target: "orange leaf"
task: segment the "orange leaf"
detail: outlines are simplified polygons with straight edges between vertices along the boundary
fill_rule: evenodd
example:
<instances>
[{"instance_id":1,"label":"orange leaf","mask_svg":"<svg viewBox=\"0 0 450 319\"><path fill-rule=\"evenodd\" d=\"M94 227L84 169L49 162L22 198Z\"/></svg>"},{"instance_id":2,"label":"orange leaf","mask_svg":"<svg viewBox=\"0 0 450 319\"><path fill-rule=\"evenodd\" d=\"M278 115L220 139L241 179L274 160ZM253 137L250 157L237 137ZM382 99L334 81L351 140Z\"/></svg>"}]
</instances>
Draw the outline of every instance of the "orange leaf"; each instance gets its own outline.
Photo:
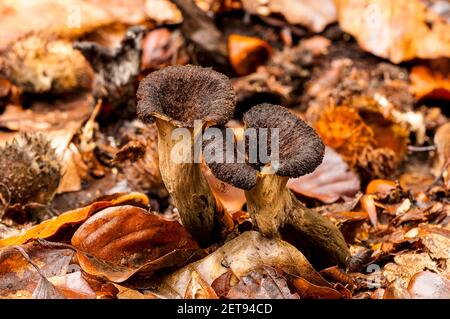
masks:
<instances>
[{"instance_id":1,"label":"orange leaf","mask_svg":"<svg viewBox=\"0 0 450 319\"><path fill-rule=\"evenodd\" d=\"M84 271L92 275L101 276L115 282L122 282L138 272L147 274L162 267L175 266L187 261L192 254L198 249L198 245L187 231L177 222L167 220L157 215L148 213L145 209L132 206L120 206L105 209L90 218L77 230L72 238L72 245L76 248L79 262Z\"/></svg>"},{"instance_id":2,"label":"orange leaf","mask_svg":"<svg viewBox=\"0 0 450 319\"><path fill-rule=\"evenodd\" d=\"M368 185L366 189L366 194L387 193L396 188L397 184L393 181L380 179L376 179L371 181Z\"/></svg>"},{"instance_id":3,"label":"orange leaf","mask_svg":"<svg viewBox=\"0 0 450 319\"><path fill-rule=\"evenodd\" d=\"M213 288L203 279L201 277L197 271L192 271L191 278L186 289L185 299L219 299L215 292Z\"/></svg>"},{"instance_id":4,"label":"orange leaf","mask_svg":"<svg viewBox=\"0 0 450 319\"><path fill-rule=\"evenodd\" d=\"M428 68L424 66L416 66L412 68L410 76L411 80L411 90L414 95L419 99L423 98L438 99L443 99L450 100L450 75L445 76L445 75L438 72L434 72Z\"/></svg>"},{"instance_id":5,"label":"orange leaf","mask_svg":"<svg viewBox=\"0 0 450 319\"><path fill-rule=\"evenodd\" d=\"M266 42L258 38L250 37L235 34L231 34L228 39L228 50L231 64L238 75L246 75L255 72L258 66L264 64L271 54L272 50L271 46Z\"/></svg>"},{"instance_id":6,"label":"orange leaf","mask_svg":"<svg viewBox=\"0 0 450 319\"><path fill-rule=\"evenodd\" d=\"M108 207L115 206L127 203L137 203L141 205L146 205L149 203L149 199L144 194L138 193L130 193L128 194L118 196L109 200L102 201L98 201L88 206L64 213L53 219L47 220L27 230L25 233L0 240L0 248L5 246L22 244L31 239L49 239L55 236L62 229L66 227L79 225L92 215L101 210Z\"/></svg>"}]
</instances>

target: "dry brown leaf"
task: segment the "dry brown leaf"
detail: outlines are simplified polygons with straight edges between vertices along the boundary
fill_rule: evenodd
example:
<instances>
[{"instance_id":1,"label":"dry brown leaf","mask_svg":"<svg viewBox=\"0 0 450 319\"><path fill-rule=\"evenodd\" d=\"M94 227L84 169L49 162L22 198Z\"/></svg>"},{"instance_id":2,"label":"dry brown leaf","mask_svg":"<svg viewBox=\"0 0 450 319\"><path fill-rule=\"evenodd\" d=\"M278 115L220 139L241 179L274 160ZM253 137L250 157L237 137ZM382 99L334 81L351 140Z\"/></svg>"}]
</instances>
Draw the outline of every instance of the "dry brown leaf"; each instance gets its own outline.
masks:
<instances>
[{"instance_id":1,"label":"dry brown leaf","mask_svg":"<svg viewBox=\"0 0 450 319\"><path fill-rule=\"evenodd\" d=\"M0 298L60 298L63 294L55 288L47 279L54 276L62 276L66 274L71 260L74 254L73 250L64 248L60 249L51 249L34 242L23 245L6 247L0 250Z\"/></svg>"},{"instance_id":2,"label":"dry brown leaf","mask_svg":"<svg viewBox=\"0 0 450 319\"><path fill-rule=\"evenodd\" d=\"M438 227L434 227L430 225L423 225L419 227L418 236L423 244L428 250L432 258L439 259L450 260L450 230L443 228Z\"/></svg>"},{"instance_id":3,"label":"dry brown leaf","mask_svg":"<svg viewBox=\"0 0 450 319\"><path fill-rule=\"evenodd\" d=\"M219 180L212 174L210 169L206 165L202 165L202 170L212 190L214 195L222 204L227 212L232 213L236 212L242 209L242 208L246 202L244 191L229 184L223 182Z\"/></svg>"},{"instance_id":4,"label":"dry brown leaf","mask_svg":"<svg viewBox=\"0 0 450 319\"><path fill-rule=\"evenodd\" d=\"M378 194L376 193L386 194L393 190L397 187L397 185L394 181L378 179L375 179L370 182L367 186L366 190L366 194Z\"/></svg>"},{"instance_id":5,"label":"dry brown leaf","mask_svg":"<svg viewBox=\"0 0 450 319\"><path fill-rule=\"evenodd\" d=\"M231 34L228 38L228 53L231 64L237 74L241 76L255 72L258 66L264 64L270 56L272 52L271 46L264 40L257 38L235 34Z\"/></svg>"},{"instance_id":6,"label":"dry brown leaf","mask_svg":"<svg viewBox=\"0 0 450 319\"><path fill-rule=\"evenodd\" d=\"M443 15L450 5L443 0L439 6L438 1L406 0L387 1L383 0L336 0L339 24L343 30L356 37L360 46L364 49L378 56L389 59L394 63L398 63L416 58L431 59L443 57L450 57L450 22Z\"/></svg>"},{"instance_id":7,"label":"dry brown leaf","mask_svg":"<svg viewBox=\"0 0 450 319\"><path fill-rule=\"evenodd\" d=\"M227 295L232 286L236 285L239 281L239 278L230 270L227 271L213 281L211 284L211 286L214 290L219 298L225 298Z\"/></svg>"},{"instance_id":8,"label":"dry brown leaf","mask_svg":"<svg viewBox=\"0 0 450 319\"><path fill-rule=\"evenodd\" d=\"M412 299L450 299L450 280L438 274L428 271L424 271L416 274L412 277L408 285L407 289Z\"/></svg>"},{"instance_id":9,"label":"dry brown leaf","mask_svg":"<svg viewBox=\"0 0 450 319\"><path fill-rule=\"evenodd\" d=\"M138 272L148 272L151 264L153 271L155 265L151 263L166 256L173 256L179 251L179 262L182 262L186 251L194 251L198 249L198 245L187 231L177 222L167 220L162 217L149 213L144 209L132 206L118 206L105 209L91 217L79 227L72 238L72 244L76 248L79 262L84 271L92 275L100 276L115 282L122 282Z\"/></svg>"},{"instance_id":10,"label":"dry brown leaf","mask_svg":"<svg viewBox=\"0 0 450 319\"><path fill-rule=\"evenodd\" d=\"M384 298L389 297L402 296L406 294L406 289L412 277L417 273L424 270L437 270L436 264L427 253L406 253L394 257L395 263L387 263L383 269L383 274L390 285L389 289L386 293Z\"/></svg>"},{"instance_id":11,"label":"dry brown leaf","mask_svg":"<svg viewBox=\"0 0 450 319\"><path fill-rule=\"evenodd\" d=\"M411 79L411 91L415 95L417 99L427 98L434 99L450 100L450 76L443 74L438 71L432 70L424 66L416 66L411 69L410 77Z\"/></svg>"},{"instance_id":12,"label":"dry brown leaf","mask_svg":"<svg viewBox=\"0 0 450 319\"><path fill-rule=\"evenodd\" d=\"M0 19L2 22L2 27L0 31L0 49L7 47L10 43L32 32L41 33L48 35L53 34L60 36L74 37L98 27L113 22L112 17L104 10L86 1L77 0L73 1L65 0L60 1L56 0L38 0L34 1L3 1L0 5Z\"/></svg>"},{"instance_id":13,"label":"dry brown leaf","mask_svg":"<svg viewBox=\"0 0 450 319\"><path fill-rule=\"evenodd\" d=\"M168 276L161 278L157 285L151 290L158 295L162 295L168 298L183 298L193 270L197 272L205 282L211 285L212 282L223 274L230 270L239 278L245 275L252 269L265 265L277 267L289 274L300 276L315 284L322 285L327 285L327 283L313 268L302 254L295 248L289 244L279 239L269 239L264 237L257 232L251 231L243 233L238 237L228 242L206 257L179 270Z\"/></svg>"},{"instance_id":14,"label":"dry brown leaf","mask_svg":"<svg viewBox=\"0 0 450 319\"><path fill-rule=\"evenodd\" d=\"M215 292L213 288L204 281L196 271L194 271L191 276L191 278L187 286L185 294L183 299L217 299L218 297Z\"/></svg>"},{"instance_id":15,"label":"dry brown leaf","mask_svg":"<svg viewBox=\"0 0 450 319\"><path fill-rule=\"evenodd\" d=\"M341 293L334 289L330 287L322 286L315 285L300 277L293 280L292 283L301 299L342 299L343 297Z\"/></svg>"},{"instance_id":16,"label":"dry brown leaf","mask_svg":"<svg viewBox=\"0 0 450 319\"><path fill-rule=\"evenodd\" d=\"M242 2L244 9L250 13L265 16L272 14L282 14L290 24L300 24L305 26L317 33L323 31L327 25L336 21L336 10L334 2L330 0L278 0L258 1L250 0L243 0Z\"/></svg>"},{"instance_id":17,"label":"dry brown leaf","mask_svg":"<svg viewBox=\"0 0 450 319\"><path fill-rule=\"evenodd\" d=\"M57 236L60 231L64 231L70 233L70 237L74 229L73 228L84 222L88 217L105 208L118 205L133 204L143 206L148 205L149 199L144 195L140 193L129 193L131 194L119 195L121 194L112 196L107 200L98 201L88 206L64 213L55 218L43 222L29 229L24 233L0 240L0 248L6 246L22 244L31 239L50 239Z\"/></svg>"},{"instance_id":18,"label":"dry brown leaf","mask_svg":"<svg viewBox=\"0 0 450 319\"><path fill-rule=\"evenodd\" d=\"M226 297L230 299L299 299L298 295L291 293L286 279L281 271L265 265L252 270L247 274L241 277L239 282L230 289Z\"/></svg>"},{"instance_id":19,"label":"dry brown leaf","mask_svg":"<svg viewBox=\"0 0 450 319\"><path fill-rule=\"evenodd\" d=\"M96 294L89 285L87 281L83 277L81 271L74 271L76 272L69 273L62 276L55 276L48 278L49 282L55 286L65 298L70 299L96 299Z\"/></svg>"},{"instance_id":20,"label":"dry brown leaf","mask_svg":"<svg viewBox=\"0 0 450 319\"><path fill-rule=\"evenodd\" d=\"M309 197L318 199L327 204L332 203L343 197L353 197L360 189L360 184L358 175L351 171L346 163L342 159L340 155L332 149L326 146L323 162L319 165L313 173L297 178L289 179L287 186L295 193Z\"/></svg>"},{"instance_id":21,"label":"dry brown leaf","mask_svg":"<svg viewBox=\"0 0 450 319\"><path fill-rule=\"evenodd\" d=\"M434 142L437 148L438 157L436 165L436 175L442 175L444 180L444 184L447 190L450 190L450 122L446 122L448 123L441 125L436 132L434 139Z\"/></svg>"}]
</instances>

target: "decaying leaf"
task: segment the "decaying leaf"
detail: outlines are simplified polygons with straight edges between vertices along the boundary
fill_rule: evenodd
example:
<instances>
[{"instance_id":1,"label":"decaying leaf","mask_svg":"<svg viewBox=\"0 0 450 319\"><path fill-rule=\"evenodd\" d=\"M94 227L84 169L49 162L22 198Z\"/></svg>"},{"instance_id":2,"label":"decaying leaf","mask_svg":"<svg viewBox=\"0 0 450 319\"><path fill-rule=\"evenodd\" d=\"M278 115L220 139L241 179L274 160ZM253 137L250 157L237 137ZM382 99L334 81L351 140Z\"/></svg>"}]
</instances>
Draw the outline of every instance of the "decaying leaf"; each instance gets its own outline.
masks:
<instances>
[{"instance_id":1,"label":"decaying leaf","mask_svg":"<svg viewBox=\"0 0 450 319\"><path fill-rule=\"evenodd\" d=\"M282 272L272 267L262 266L253 270L252 270L247 274L241 277L239 282L230 289L226 297L230 299L298 299L298 295L291 293L286 279L283 275Z\"/></svg>"},{"instance_id":2,"label":"decaying leaf","mask_svg":"<svg viewBox=\"0 0 450 319\"><path fill-rule=\"evenodd\" d=\"M70 249L55 249L44 247L34 241L25 245L5 247L0 250L0 298L62 298L62 293L49 282L48 278L56 276L64 276L67 272L69 264L75 252Z\"/></svg>"},{"instance_id":3,"label":"decaying leaf","mask_svg":"<svg viewBox=\"0 0 450 319\"><path fill-rule=\"evenodd\" d=\"M295 289L299 296L303 299L342 299L343 297L341 293L331 287L315 285L300 277L293 280L292 284L295 288Z\"/></svg>"},{"instance_id":4,"label":"decaying leaf","mask_svg":"<svg viewBox=\"0 0 450 319\"><path fill-rule=\"evenodd\" d=\"M316 198L327 204L332 203L343 197L353 197L360 189L360 184L358 176L350 170L347 164L343 161L341 156L331 148L327 147L326 146L324 158L321 165L319 165L313 173L297 178L288 180L287 186L296 193L309 197Z\"/></svg>"},{"instance_id":5,"label":"decaying leaf","mask_svg":"<svg viewBox=\"0 0 450 319\"><path fill-rule=\"evenodd\" d=\"M444 180L444 184L447 190L450 190L450 122L449 122L439 127L435 134L434 141L437 148L438 157L436 167L437 175L442 175Z\"/></svg>"},{"instance_id":6,"label":"decaying leaf","mask_svg":"<svg viewBox=\"0 0 450 319\"><path fill-rule=\"evenodd\" d=\"M412 299L450 299L450 280L438 274L428 271L424 271L416 274L412 277L408 285L407 289Z\"/></svg>"},{"instance_id":7,"label":"decaying leaf","mask_svg":"<svg viewBox=\"0 0 450 319\"><path fill-rule=\"evenodd\" d=\"M93 214L105 208L113 206L129 204L134 204L144 206L148 205L149 200L145 195L138 193L129 193L131 194L119 195L114 196L108 200L100 201L95 202L89 206L64 213L55 218L43 222L27 230L25 233L6 238L0 240L0 248L5 246L18 245L22 244L31 239L50 239L57 236L59 232L66 232L74 231L73 227L82 223Z\"/></svg>"},{"instance_id":8,"label":"decaying leaf","mask_svg":"<svg viewBox=\"0 0 450 319\"><path fill-rule=\"evenodd\" d=\"M72 244L77 250L78 259L83 270L92 275L101 276L116 282L122 282L139 271L144 272L148 271L148 265L152 262L180 250L180 256L184 256L187 249L193 251L198 249L198 245L181 225L177 222L167 220L154 214L148 213L144 209L132 206L118 206L105 209L91 217L78 228L72 238Z\"/></svg>"},{"instance_id":9,"label":"decaying leaf","mask_svg":"<svg viewBox=\"0 0 450 319\"><path fill-rule=\"evenodd\" d=\"M262 16L267 16L273 13L280 14L284 16L289 23L294 24L300 24L305 26L317 33L322 31L327 25L336 21L336 10L334 2L331 0L322 0L318 1L310 0L273 0L263 1L243 0L242 2L245 10L253 14L258 14Z\"/></svg>"},{"instance_id":10,"label":"decaying leaf","mask_svg":"<svg viewBox=\"0 0 450 319\"><path fill-rule=\"evenodd\" d=\"M83 277L81 271L76 271L74 272L68 273L62 276L55 276L48 278L49 282L67 299L96 299L96 294Z\"/></svg>"},{"instance_id":11,"label":"decaying leaf","mask_svg":"<svg viewBox=\"0 0 450 319\"><path fill-rule=\"evenodd\" d=\"M303 277L312 283L320 285L327 285L327 283L312 267L306 259L299 251L289 244L281 240L275 239L268 239L264 237L257 232L251 231L243 233L238 237L228 242L203 259L187 266L169 275L158 280L157 286L151 290L157 294L165 296L169 298L182 298L184 295L193 271L196 271L206 283L210 284L218 277L230 270L239 278L245 275L253 269L264 265L277 267L283 270L287 273Z\"/></svg>"},{"instance_id":12,"label":"decaying leaf","mask_svg":"<svg viewBox=\"0 0 450 319\"><path fill-rule=\"evenodd\" d=\"M440 73L442 72L432 70L424 66L414 66L411 71L410 76L412 84L411 85L411 90L415 95L419 99L425 98L434 99L450 100L450 76Z\"/></svg>"},{"instance_id":13,"label":"decaying leaf","mask_svg":"<svg viewBox=\"0 0 450 319\"><path fill-rule=\"evenodd\" d=\"M450 57L450 22L445 15L450 6L447 1L419 0L399 0L395 1L375 0L336 0L339 23L342 29L356 37L360 46L364 49L378 56L389 59L394 63L398 63L416 58L430 59L444 57Z\"/></svg>"},{"instance_id":14,"label":"decaying leaf","mask_svg":"<svg viewBox=\"0 0 450 319\"><path fill-rule=\"evenodd\" d=\"M390 285L390 291L387 292L387 296L400 296L407 295L406 289L412 277L417 273L424 270L432 270L436 271L437 269L436 263L431 259L427 253L406 253L394 257L395 263L389 263L383 268L383 273Z\"/></svg>"},{"instance_id":15,"label":"decaying leaf","mask_svg":"<svg viewBox=\"0 0 450 319\"><path fill-rule=\"evenodd\" d=\"M187 286L185 296L184 294L184 299L216 299L218 298L213 288L205 282L197 272L193 271L189 282Z\"/></svg>"},{"instance_id":16,"label":"decaying leaf","mask_svg":"<svg viewBox=\"0 0 450 319\"><path fill-rule=\"evenodd\" d=\"M264 64L271 54L272 50L269 44L261 39L234 34L233 34L228 37L228 53L231 64L238 75L246 75L254 72L258 66Z\"/></svg>"},{"instance_id":17,"label":"decaying leaf","mask_svg":"<svg viewBox=\"0 0 450 319\"><path fill-rule=\"evenodd\" d=\"M243 190L232 186L219 180L213 175L208 167L205 164L202 168L204 174L208 182L211 187L213 192L216 197L223 205L227 212L232 213L239 211L242 208L246 201L245 195Z\"/></svg>"}]
</instances>

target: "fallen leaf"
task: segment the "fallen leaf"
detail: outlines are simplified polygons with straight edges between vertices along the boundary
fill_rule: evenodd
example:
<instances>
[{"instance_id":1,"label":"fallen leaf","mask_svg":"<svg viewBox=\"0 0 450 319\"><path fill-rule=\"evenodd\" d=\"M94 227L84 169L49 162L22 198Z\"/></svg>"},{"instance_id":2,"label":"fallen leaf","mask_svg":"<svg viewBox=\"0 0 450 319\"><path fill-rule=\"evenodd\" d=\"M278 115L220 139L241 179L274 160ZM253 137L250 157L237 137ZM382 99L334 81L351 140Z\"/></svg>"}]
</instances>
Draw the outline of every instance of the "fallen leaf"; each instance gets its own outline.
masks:
<instances>
[{"instance_id":1,"label":"fallen leaf","mask_svg":"<svg viewBox=\"0 0 450 319\"><path fill-rule=\"evenodd\" d=\"M242 209L242 208L246 202L245 194L243 190L235 187L229 184L223 182L218 179L212 174L210 169L206 165L202 165L202 171L206 178L211 188L214 195L221 203L225 209L229 213L234 213Z\"/></svg>"},{"instance_id":2,"label":"fallen leaf","mask_svg":"<svg viewBox=\"0 0 450 319\"><path fill-rule=\"evenodd\" d=\"M406 253L394 257L395 263L390 263L386 264L383 270L383 274L390 284L389 292L387 291L384 298L389 297L402 296L406 293L406 289L412 277L417 273L427 269L432 270L437 270L436 264L427 253Z\"/></svg>"},{"instance_id":3,"label":"fallen leaf","mask_svg":"<svg viewBox=\"0 0 450 319\"><path fill-rule=\"evenodd\" d=\"M399 0L395 1L375 0L336 0L339 25L345 31L356 37L360 46L374 55L389 59L394 63L398 63L416 58L429 59L444 57L450 57L450 22L444 16L449 6L448 2L438 2L415 0Z\"/></svg>"},{"instance_id":4,"label":"fallen leaf","mask_svg":"<svg viewBox=\"0 0 450 319\"><path fill-rule=\"evenodd\" d=\"M314 32L318 33L324 30L327 25L336 21L336 10L334 2L331 0L322 0L318 1L310 0L277 0L261 1L243 0L242 3L245 10L252 14L258 14L262 16L267 16L271 14L282 14L290 24L300 24L306 26Z\"/></svg>"},{"instance_id":5,"label":"fallen leaf","mask_svg":"<svg viewBox=\"0 0 450 319\"><path fill-rule=\"evenodd\" d=\"M66 274L71 260L74 255L74 251L70 249L55 249L44 247L34 241L24 245L5 247L0 250L0 298L61 298L62 294L49 282L48 278L55 276L61 276Z\"/></svg>"},{"instance_id":6,"label":"fallen leaf","mask_svg":"<svg viewBox=\"0 0 450 319\"><path fill-rule=\"evenodd\" d=\"M412 277L408 285L407 289L412 299L450 299L450 280L443 277L438 274L428 271L424 271L416 274Z\"/></svg>"},{"instance_id":7,"label":"fallen leaf","mask_svg":"<svg viewBox=\"0 0 450 319\"><path fill-rule=\"evenodd\" d=\"M433 258L438 259L450 260L450 230L434 226L428 225L421 225L419 228L418 236L423 244L428 250Z\"/></svg>"},{"instance_id":8,"label":"fallen leaf","mask_svg":"<svg viewBox=\"0 0 450 319\"><path fill-rule=\"evenodd\" d=\"M295 193L309 197L318 199L327 204L332 203L338 200L342 197L353 197L360 189L360 182L357 174L351 171L348 166L339 154L329 147L326 147L323 162L316 169L313 173L297 178L292 178L288 180L287 186Z\"/></svg>"},{"instance_id":9,"label":"fallen leaf","mask_svg":"<svg viewBox=\"0 0 450 319\"><path fill-rule=\"evenodd\" d=\"M191 277L192 272L196 271L206 283L211 284L216 279L229 270L231 270L239 279L253 269L264 265L277 267L290 274L300 276L315 284L322 285L327 285L327 283L314 269L300 252L295 248L289 244L279 239L269 239L264 237L257 232L251 231L243 233L238 237L228 242L203 259L190 264L168 276L161 278L156 285L152 285L151 291L158 295L162 295L168 298L181 298L185 295L186 288Z\"/></svg>"},{"instance_id":10,"label":"fallen leaf","mask_svg":"<svg viewBox=\"0 0 450 319\"><path fill-rule=\"evenodd\" d=\"M415 95L417 99L435 99L450 100L450 76L444 74L438 71L432 70L424 66L416 66L411 69L410 77L411 79L411 92Z\"/></svg>"},{"instance_id":11,"label":"fallen leaf","mask_svg":"<svg viewBox=\"0 0 450 319\"><path fill-rule=\"evenodd\" d=\"M112 196L109 200L95 202L88 206L64 213L55 218L43 222L27 230L25 233L6 238L0 240L0 248L6 246L22 244L31 239L49 239L57 237L58 233L64 231L70 232L75 227L87 220L92 215L105 208L113 206L129 204L135 204L144 206L148 205L149 201L147 197L140 193L131 193L129 194Z\"/></svg>"},{"instance_id":12,"label":"fallen leaf","mask_svg":"<svg viewBox=\"0 0 450 319\"><path fill-rule=\"evenodd\" d=\"M64 297L68 299L96 299L96 294L89 285L87 281L83 277L81 271L77 271L75 272L69 273L62 276L56 276L48 278L49 282L54 285Z\"/></svg>"},{"instance_id":13,"label":"fallen leaf","mask_svg":"<svg viewBox=\"0 0 450 319\"><path fill-rule=\"evenodd\" d=\"M436 165L437 176L443 175L442 176L444 180L444 184L447 190L450 190L450 122L448 122L439 127L435 134L434 141L437 148L438 157Z\"/></svg>"},{"instance_id":14,"label":"fallen leaf","mask_svg":"<svg viewBox=\"0 0 450 319\"><path fill-rule=\"evenodd\" d=\"M230 289L226 297L229 299L298 299L298 295L292 293L289 289L287 281L282 272L272 267L266 266L262 266L252 270L247 274L241 277L239 282Z\"/></svg>"},{"instance_id":15,"label":"fallen leaf","mask_svg":"<svg viewBox=\"0 0 450 319\"><path fill-rule=\"evenodd\" d=\"M314 285L305 279L300 277L293 280L292 283L301 299L342 299L343 297L341 293L330 287Z\"/></svg>"},{"instance_id":16,"label":"fallen leaf","mask_svg":"<svg viewBox=\"0 0 450 319\"><path fill-rule=\"evenodd\" d=\"M218 297L215 292L213 288L204 281L196 271L192 272L191 278L187 286L185 294L183 299L217 299Z\"/></svg>"},{"instance_id":17,"label":"fallen leaf","mask_svg":"<svg viewBox=\"0 0 450 319\"><path fill-rule=\"evenodd\" d=\"M72 245L76 248L79 262L83 270L92 275L101 276L115 282L122 282L138 272L146 273L152 264L152 271L155 265L151 263L171 254L176 254L179 250L179 255L184 257L186 251L193 251L198 249L198 245L187 231L177 222L167 220L157 215L148 213L144 209L132 206L119 206L107 208L92 216L79 227L72 238Z\"/></svg>"},{"instance_id":18,"label":"fallen leaf","mask_svg":"<svg viewBox=\"0 0 450 319\"><path fill-rule=\"evenodd\" d=\"M224 273L217 278L211 283L211 287L212 287L219 298L226 298L227 295L232 286L236 285L239 281L239 278L230 270L228 270L228 271Z\"/></svg>"},{"instance_id":19,"label":"fallen leaf","mask_svg":"<svg viewBox=\"0 0 450 319\"><path fill-rule=\"evenodd\" d=\"M366 194L375 194L380 193L384 194L388 193L397 187L397 185L394 181L386 180L377 179L370 181L370 182L367 186L366 190Z\"/></svg>"},{"instance_id":20,"label":"fallen leaf","mask_svg":"<svg viewBox=\"0 0 450 319\"><path fill-rule=\"evenodd\" d=\"M264 64L270 56L272 52L271 46L264 40L257 38L235 34L231 34L228 38L228 53L231 64L238 75L246 75L255 72L258 66Z\"/></svg>"},{"instance_id":21,"label":"fallen leaf","mask_svg":"<svg viewBox=\"0 0 450 319\"><path fill-rule=\"evenodd\" d=\"M375 199L374 195L364 195L361 199L361 206L364 211L366 211L373 226L377 227L378 222L377 207L376 209Z\"/></svg>"}]
</instances>

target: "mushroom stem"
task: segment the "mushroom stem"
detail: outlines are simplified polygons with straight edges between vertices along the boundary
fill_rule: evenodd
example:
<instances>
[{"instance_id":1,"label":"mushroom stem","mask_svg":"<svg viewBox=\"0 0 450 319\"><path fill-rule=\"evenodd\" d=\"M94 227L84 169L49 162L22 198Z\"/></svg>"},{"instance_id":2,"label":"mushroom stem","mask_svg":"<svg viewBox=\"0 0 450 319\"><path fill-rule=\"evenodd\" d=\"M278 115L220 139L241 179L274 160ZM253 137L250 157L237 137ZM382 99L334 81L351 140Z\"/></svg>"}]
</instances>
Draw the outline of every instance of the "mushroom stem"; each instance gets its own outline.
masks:
<instances>
[{"instance_id":1,"label":"mushroom stem","mask_svg":"<svg viewBox=\"0 0 450 319\"><path fill-rule=\"evenodd\" d=\"M255 187L246 191L247 205L251 217L261 233L268 237L280 237L301 249L314 265L324 268L333 265L345 266L349 253L344 237L337 227L331 222L319 214L304 206L286 186L288 178L275 175L276 174L259 174L257 183Z\"/></svg>"},{"instance_id":2,"label":"mushroom stem","mask_svg":"<svg viewBox=\"0 0 450 319\"><path fill-rule=\"evenodd\" d=\"M159 162L162 179L173 200L175 207L177 207L182 222L184 226L197 241L200 245L204 246L210 244L219 235L215 230L218 222L217 219L216 211L221 209L217 203L211 190L206 180L201 171L200 164L189 161L185 163L178 163L171 158L173 149L178 142L172 139L172 131L178 127L173 125L170 121L156 118L156 123L158 130L158 142ZM191 154L194 154L194 143L191 143ZM191 137L193 132L191 128Z\"/></svg>"}]
</instances>

